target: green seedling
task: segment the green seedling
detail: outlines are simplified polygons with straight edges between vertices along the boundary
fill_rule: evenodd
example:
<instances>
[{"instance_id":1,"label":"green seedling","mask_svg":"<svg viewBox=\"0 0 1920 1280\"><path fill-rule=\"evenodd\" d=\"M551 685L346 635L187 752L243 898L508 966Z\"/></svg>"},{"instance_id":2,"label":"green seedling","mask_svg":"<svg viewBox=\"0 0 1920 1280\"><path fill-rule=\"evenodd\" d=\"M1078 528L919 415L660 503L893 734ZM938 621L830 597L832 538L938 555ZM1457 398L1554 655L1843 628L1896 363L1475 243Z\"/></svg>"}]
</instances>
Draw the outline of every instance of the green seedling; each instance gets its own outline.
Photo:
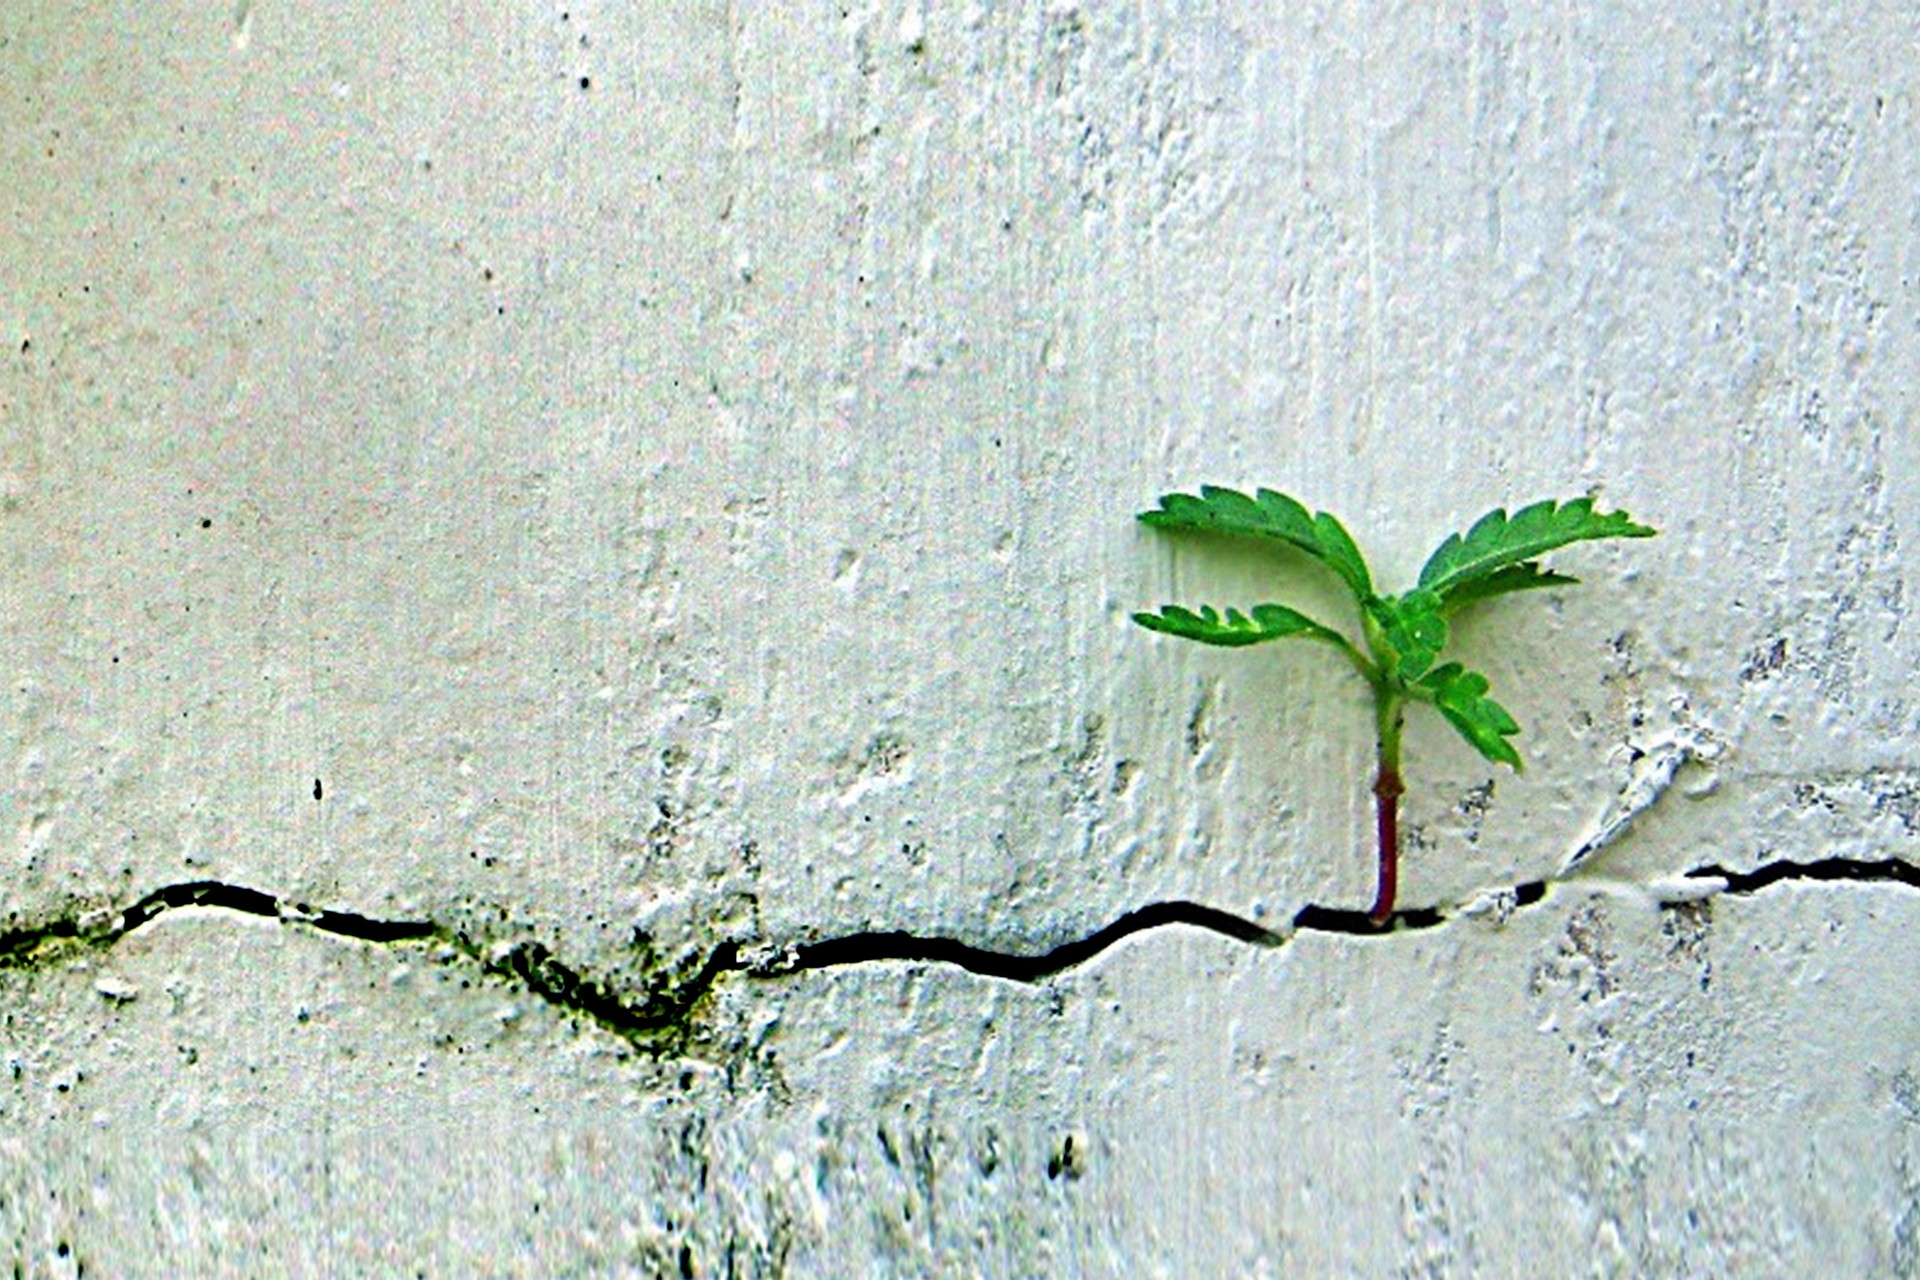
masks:
<instances>
[{"instance_id":1,"label":"green seedling","mask_svg":"<svg viewBox=\"0 0 1920 1280\"><path fill-rule=\"evenodd\" d=\"M1400 768L1404 710L1409 701L1430 704L1488 761L1520 770L1523 763L1510 740L1520 729L1507 710L1488 696L1488 678L1457 663L1438 661L1449 639L1449 619L1462 608L1503 594L1573 584L1578 579L1542 568L1537 557L1567 544L1592 539L1653 536L1656 530L1633 523L1624 512L1598 513L1591 498L1536 502L1509 515L1501 508L1482 516L1465 534L1450 534L1426 561L1415 588L1395 596L1376 594L1367 564L1346 529L1328 512L1311 513L1293 498L1263 488L1250 497L1232 489L1204 486L1198 495L1170 493L1137 518L1157 528L1239 536L1283 543L1320 561L1340 579L1356 601L1365 650L1339 631L1277 602L1254 605L1247 612L1164 605L1157 613L1135 612L1134 621L1149 629L1211 645L1237 647L1294 637L1324 642L1339 651L1367 682L1373 692L1377 738L1376 810L1378 839L1378 884L1369 919L1381 926L1393 916L1398 866L1398 800L1404 789Z\"/></svg>"}]
</instances>

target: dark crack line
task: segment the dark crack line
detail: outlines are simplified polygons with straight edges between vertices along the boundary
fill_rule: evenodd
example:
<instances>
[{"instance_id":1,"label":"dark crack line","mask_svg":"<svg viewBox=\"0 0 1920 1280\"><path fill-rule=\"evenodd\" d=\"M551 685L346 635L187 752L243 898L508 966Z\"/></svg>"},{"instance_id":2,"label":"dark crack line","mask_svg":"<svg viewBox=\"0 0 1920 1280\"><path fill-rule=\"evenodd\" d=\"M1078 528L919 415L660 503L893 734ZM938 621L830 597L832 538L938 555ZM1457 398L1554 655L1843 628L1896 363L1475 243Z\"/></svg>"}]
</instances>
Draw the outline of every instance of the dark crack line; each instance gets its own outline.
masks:
<instances>
[{"instance_id":1,"label":"dark crack line","mask_svg":"<svg viewBox=\"0 0 1920 1280\"><path fill-rule=\"evenodd\" d=\"M1833 858L1808 862L1780 861L1767 864L1748 872L1734 872L1714 864L1688 872L1684 879L1723 880L1726 894L1748 895L1785 881L1895 883L1920 888L1920 868L1898 859L1867 860Z\"/></svg>"},{"instance_id":2,"label":"dark crack line","mask_svg":"<svg viewBox=\"0 0 1920 1280\"><path fill-rule=\"evenodd\" d=\"M275 896L251 888L214 881L198 881L163 887L149 894L121 912L119 924L106 930L113 939L138 928L168 910L195 906L220 908L269 918L298 921L320 930L363 941L383 944L435 937L440 928L429 921L384 921L347 912L328 910L316 911L302 904L285 904ZM0 938L0 956L7 954L5 938Z\"/></svg>"},{"instance_id":3,"label":"dark crack line","mask_svg":"<svg viewBox=\"0 0 1920 1280\"><path fill-rule=\"evenodd\" d=\"M545 945L529 940L498 951L486 951L466 934L428 920L383 920L343 911L312 908L251 887L215 881L196 881L161 887L120 911L63 918L44 925L0 933L0 968L27 968L43 944L69 942L103 949L169 911L192 907L217 908L306 927L345 938L381 945L428 941L444 943L489 974L514 981L549 1004L581 1016L630 1041L645 1041L675 1030L722 973L741 969L738 944L728 941L717 945L698 972L677 987L657 986L643 1004L631 1004L606 985L561 962Z\"/></svg>"},{"instance_id":4,"label":"dark crack line","mask_svg":"<svg viewBox=\"0 0 1920 1280\"><path fill-rule=\"evenodd\" d=\"M1178 899L1140 907L1087 936L1035 953L997 951L945 936L896 931L868 931L804 942L770 953L763 947L750 952L733 939L718 943L697 971L678 981L658 974L637 1003L563 961L537 940L487 950L466 934L430 920L383 920L343 911L316 909L250 887L200 880L156 889L122 910L70 916L0 934L0 969L35 967L46 947L106 948L169 911L190 907L222 908L376 945L437 941L493 976L515 983L559 1010L587 1019L631 1043L653 1051L682 1040L699 1002L730 972L761 978L877 962L943 963L983 976L1033 985L1082 965L1130 936L1172 925L1193 926L1245 944L1276 949L1301 932L1364 936L1437 928L1460 913L1441 906L1403 909L1379 926L1362 910L1305 905L1284 933L1218 908ZM1687 872L1683 879L1720 882L1720 893L1747 896L1784 882L1892 883L1920 889L1920 868L1896 858L1873 861L1837 858L1805 862L1779 861L1740 873L1713 864ZM1551 886L1531 880L1501 891L1512 910L1543 902Z\"/></svg>"},{"instance_id":5,"label":"dark crack line","mask_svg":"<svg viewBox=\"0 0 1920 1280\"><path fill-rule=\"evenodd\" d=\"M993 951L949 937L918 935L903 931L863 932L795 946L790 961L779 967L784 971L801 971L880 961L928 962L950 964L981 975L1034 984L1075 967L1133 934L1177 923L1205 929L1245 943L1270 947L1283 945L1287 937L1229 912L1188 901L1167 901L1143 907L1125 915L1085 938L1063 943L1044 953L1028 954Z\"/></svg>"}]
</instances>

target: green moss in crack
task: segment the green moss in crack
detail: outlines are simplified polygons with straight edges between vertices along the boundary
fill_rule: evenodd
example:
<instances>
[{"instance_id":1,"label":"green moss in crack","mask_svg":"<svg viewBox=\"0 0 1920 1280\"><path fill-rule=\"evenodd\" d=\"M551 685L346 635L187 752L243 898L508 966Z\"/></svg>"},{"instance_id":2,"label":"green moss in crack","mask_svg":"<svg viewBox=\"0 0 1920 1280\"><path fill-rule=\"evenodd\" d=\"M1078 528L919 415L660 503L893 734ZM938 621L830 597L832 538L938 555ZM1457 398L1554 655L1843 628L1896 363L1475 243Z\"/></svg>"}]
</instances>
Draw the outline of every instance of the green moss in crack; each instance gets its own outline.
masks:
<instances>
[{"instance_id":1,"label":"green moss in crack","mask_svg":"<svg viewBox=\"0 0 1920 1280\"><path fill-rule=\"evenodd\" d=\"M0 934L0 970L43 971L65 965L80 953L105 951L113 946L127 931L123 912L80 907L77 903L69 906L67 913L49 920L17 926Z\"/></svg>"},{"instance_id":2,"label":"green moss in crack","mask_svg":"<svg viewBox=\"0 0 1920 1280\"><path fill-rule=\"evenodd\" d=\"M75 920L68 918L39 925L15 929L0 935L0 970L42 970L64 963L78 951L108 945L112 939L96 940L84 937Z\"/></svg>"},{"instance_id":3,"label":"green moss in crack","mask_svg":"<svg viewBox=\"0 0 1920 1280\"><path fill-rule=\"evenodd\" d=\"M1522 762L1510 739L1520 728L1506 709L1488 696L1488 678L1457 663L1439 661L1450 636L1449 619L1460 609L1503 594L1573 584L1577 579L1542 568L1538 556L1576 541L1653 535L1656 530L1634 523L1624 512L1596 513L1591 497L1535 502L1511 514L1499 508L1480 518L1465 534L1450 534L1428 559L1414 588L1397 595L1378 594L1359 547L1338 520L1326 512L1313 513L1286 495L1262 488L1253 495L1206 485L1197 494L1171 493L1138 519L1156 528L1247 537L1281 543L1316 559L1342 581L1355 602L1364 644L1283 604L1263 603L1241 610L1171 605L1132 615L1142 627L1206 644L1237 647L1294 637L1319 641L1337 650L1368 684L1373 694L1377 745L1376 802L1379 882L1369 917L1378 926L1393 917L1399 849L1398 800L1404 789L1400 767L1403 712L1410 701L1432 705L1486 760L1518 770Z\"/></svg>"},{"instance_id":4,"label":"green moss in crack","mask_svg":"<svg viewBox=\"0 0 1920 1280\"><path fill-rule=\"evenodd\" d=\"M721 975L743 967L737 943L723 940L698 964L655 969L646 976L640 998L624 997L612 983L573 967L536 939L488 946L464 932L441 927L433 938L450 952L473 963L490 976L526 990L556 1010L576 1015L621 1038L635 1049L656 1057L680 1052L700 1038L699 1016Z\"/></svg>"},{"instance_id":5,"label":"green moss in crack","mask_svg":"<svg viewBox=\"0 0 1920 1280\"><path fill-rule=\"evenodd\" d=\"M409 947L422 943L439 944L447 960L473 965L485 974L526 990L560 1012L579 1016L622 1038L633 1047L656 1056L678 1052L700 1040L699 1014L721 974L743 967L738 945L726 940L705 955L683 955L677 963L665 963L648 947L642 953L639 993L624 996L612 982L590 976L564 961L542 942L526 939L490 945L467 932L426 920L381 920L334 910L315 910L254 889L209 880L163 886L122 910L81 911L0 933L0 971L46 971L65 965L81 952L104 952L138 928L171 911L190 906L223 909L376 946Z\"/></svg>"}]
</instances>

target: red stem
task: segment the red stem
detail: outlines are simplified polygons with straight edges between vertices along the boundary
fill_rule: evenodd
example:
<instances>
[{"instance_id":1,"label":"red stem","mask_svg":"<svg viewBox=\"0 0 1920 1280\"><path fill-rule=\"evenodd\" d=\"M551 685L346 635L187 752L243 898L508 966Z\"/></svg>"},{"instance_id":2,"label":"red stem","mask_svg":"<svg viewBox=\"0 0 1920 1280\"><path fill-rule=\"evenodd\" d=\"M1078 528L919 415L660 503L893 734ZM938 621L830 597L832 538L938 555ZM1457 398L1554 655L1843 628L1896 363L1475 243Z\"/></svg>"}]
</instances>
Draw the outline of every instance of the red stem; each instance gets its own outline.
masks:
<instances>
[{"instance_id":1,"label":"red stem","mask_svg":"<svg viewBox=\"0 0 1920 1280\"><path fill-rule=\"evenodd\" d=\"M1384 926L1392 916L1397 888L1398 834L1397 827L1397 802L1405 787L1396 768L1382 764L1374 786L1376 800L1379 867L1376 899L1369 913L1369 920L1376 926Z\"/></svg>"}]
</instances>

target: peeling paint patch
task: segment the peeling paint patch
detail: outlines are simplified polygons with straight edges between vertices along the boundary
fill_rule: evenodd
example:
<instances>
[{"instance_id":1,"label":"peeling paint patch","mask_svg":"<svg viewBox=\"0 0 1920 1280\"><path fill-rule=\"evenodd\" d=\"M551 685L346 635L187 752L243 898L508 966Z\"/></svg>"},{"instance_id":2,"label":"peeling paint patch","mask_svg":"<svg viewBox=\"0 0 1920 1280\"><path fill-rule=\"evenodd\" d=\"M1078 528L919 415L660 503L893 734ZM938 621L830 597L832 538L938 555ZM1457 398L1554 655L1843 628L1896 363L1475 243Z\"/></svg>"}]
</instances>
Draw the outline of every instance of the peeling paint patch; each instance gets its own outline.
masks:
<instances>
[{"instance_id":1,"label":"peeling paint patch","mask_svg":"<svg viewBox=\"0 0 1920 1280\"><path fill-rule=\"evenodd\" d=\"M1627 834L1641 816L1653 808L1674 786L1684 767L1697 762L1712 768L1724 748L1710 732L1696 725L1682 725L1665 739L1646 748L1635 748L1631 777L1586 836L1563 861L1558 874L1564 876ZM1714 784L1710 774L1707 781L1687 794L1702 795L1710 793Z\"/></svg>"}]
</instances>

